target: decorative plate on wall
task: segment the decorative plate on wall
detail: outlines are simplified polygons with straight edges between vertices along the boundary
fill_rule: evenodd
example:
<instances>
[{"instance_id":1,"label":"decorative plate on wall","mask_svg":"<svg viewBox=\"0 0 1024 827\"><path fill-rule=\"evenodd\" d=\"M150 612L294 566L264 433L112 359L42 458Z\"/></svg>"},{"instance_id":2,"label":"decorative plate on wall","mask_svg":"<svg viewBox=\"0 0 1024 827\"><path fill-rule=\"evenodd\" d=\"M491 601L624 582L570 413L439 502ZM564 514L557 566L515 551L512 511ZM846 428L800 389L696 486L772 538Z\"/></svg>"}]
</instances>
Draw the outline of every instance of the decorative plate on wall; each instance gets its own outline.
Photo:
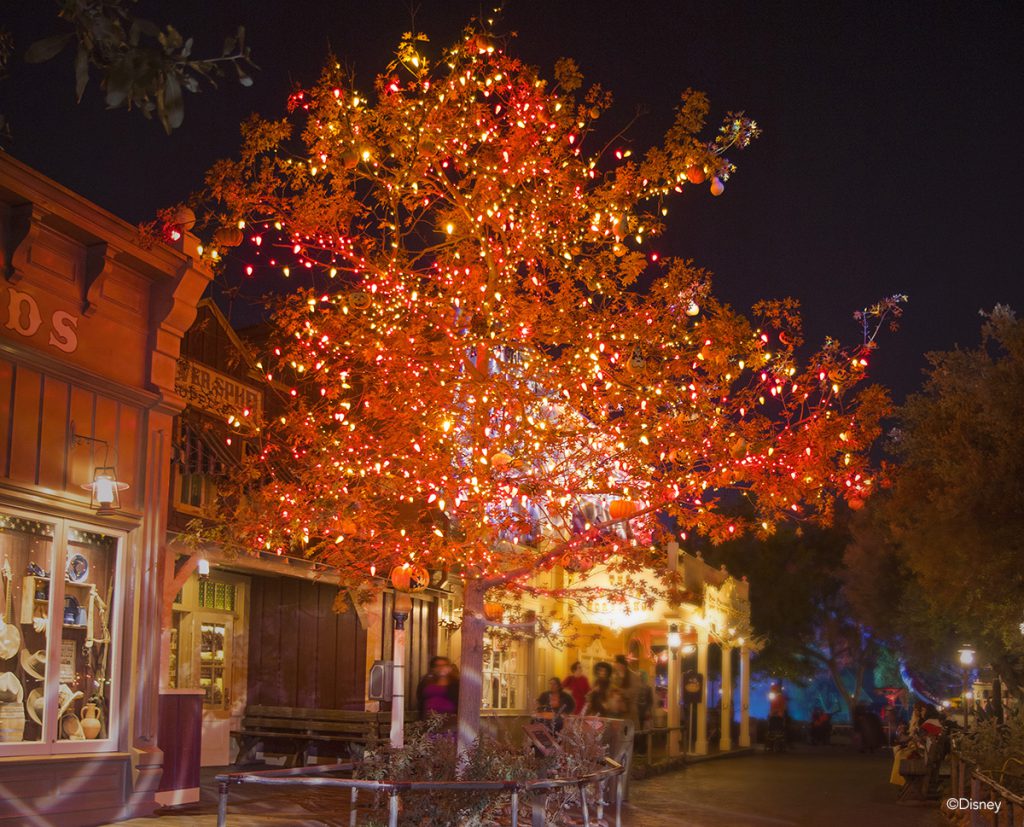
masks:
<instances>
[{"instance_id":1,"label":"decorative plate on wall","mask_svg":"<svg viewBox=\"0 0 1024 827\"><path fill-rule=\"evenodd\" d=\"M89 567L88 560L81 554L75 554L69 557L67 568L67 578L72 582L79 583L84 581L88 575Z\"/></svg>"}]
</instances>

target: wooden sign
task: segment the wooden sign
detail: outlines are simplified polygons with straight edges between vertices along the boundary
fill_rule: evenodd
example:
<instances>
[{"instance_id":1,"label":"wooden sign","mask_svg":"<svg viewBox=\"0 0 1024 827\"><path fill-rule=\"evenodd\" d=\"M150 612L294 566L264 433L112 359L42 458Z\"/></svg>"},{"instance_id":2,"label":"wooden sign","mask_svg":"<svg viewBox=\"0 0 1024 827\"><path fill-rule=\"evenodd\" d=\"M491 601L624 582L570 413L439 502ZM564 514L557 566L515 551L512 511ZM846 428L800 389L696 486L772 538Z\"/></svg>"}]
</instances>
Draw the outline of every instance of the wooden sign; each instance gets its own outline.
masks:
<instances>
[{"instance_id":1,"label":"wooden sign","mask_svg":"<svg viewBox=\"0 0 1024 827\"><path fill-rule=\"evenodd\" d=\"M258 419L262 409L262 392L255 388L205 365L186 359L179 359L177 367L175 389L190 405L220 416L234 415L241 418L248 409L250 419Z\"/></svg>"}]
</instances>

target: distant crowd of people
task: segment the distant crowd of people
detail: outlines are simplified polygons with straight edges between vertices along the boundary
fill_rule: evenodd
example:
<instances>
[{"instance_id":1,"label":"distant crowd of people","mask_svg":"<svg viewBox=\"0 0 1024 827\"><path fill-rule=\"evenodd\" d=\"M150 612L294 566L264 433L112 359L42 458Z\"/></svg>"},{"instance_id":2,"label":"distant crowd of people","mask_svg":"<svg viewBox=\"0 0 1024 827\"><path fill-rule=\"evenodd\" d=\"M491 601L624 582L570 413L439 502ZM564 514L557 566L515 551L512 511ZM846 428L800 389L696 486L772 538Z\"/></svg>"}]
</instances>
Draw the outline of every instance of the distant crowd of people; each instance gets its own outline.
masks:
<instances>
[{"instance_id":1,"label":"distant crowd of people","mask_svg":"<svg viewBox=\"0 0 1024 827\"><path fill-rule=\"evenodd\" d=\"M648 676L645 672L631 672L625 655L617 655L612 663L602 661L595 664L591 680L585 673L582 663L575 662L565 680L555 677L550 678L546 690L536 699L535 714L552 721L557 729L561 729L561 720L568 715L588 715L632 720L641 729L647 724L655 706L655 695ZM459 677L457 667L446 657L436 656L429 662L429 669L417 686L416 695L418 708L424 717L431 715L454 716L458 711Z\"/></svg>"},{"instance_id":2,"label":"distant crowd of people","mask_svg":"<svg viewBox=\"0 0 1024 827\"><path fill-rule=\"evenodd\" d=\"M626 657L618 654L612 663L602 661L595 664L593 670L593 683L586 675L581 661L572 664L570 675L563 680L554 677L549 680L549 689L538 698L536 711L541 714L554 714L557 718L569 714L629 719L642 728L654 708L654 694L646 672L634 673L630 671Z\"/></svg>"}]
</instances>

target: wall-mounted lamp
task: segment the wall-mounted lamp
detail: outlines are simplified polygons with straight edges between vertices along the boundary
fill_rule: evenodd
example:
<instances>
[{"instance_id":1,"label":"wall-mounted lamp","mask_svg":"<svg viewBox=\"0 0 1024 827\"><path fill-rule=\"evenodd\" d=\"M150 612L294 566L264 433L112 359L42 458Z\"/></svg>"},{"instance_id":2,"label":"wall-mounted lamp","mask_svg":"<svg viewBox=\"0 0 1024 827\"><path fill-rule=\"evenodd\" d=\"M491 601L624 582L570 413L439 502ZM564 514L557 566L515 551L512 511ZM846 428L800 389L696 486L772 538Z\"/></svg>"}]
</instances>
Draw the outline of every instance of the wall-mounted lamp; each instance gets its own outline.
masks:
<instances>
[{"instance_id":1,"label":"wall-mounted lamp","mask_svg":"<svg viewBox=\"0 0 1024 827\"><path fill-rule=\"evenodd\" d=\"M210 561L204 557L200 557L197 562L197 574L200 581L205 581L209 579L210 573Z\"/></svg>"},{"instance_id":2,"label":"wall-mounted lamp","mask_svg":"<svg viewBox=\"0 0 1024 827\"><path fill-rule=\"evenodd\" d=\"M82 484L82 488L90 491L90 507L95 508L98 516L106 516L116 513L120 508L119 492L128 489L129 485L118 480L115 466L107 464L109 451L109 445L106 440L101 439L76 433L73 420L70 424L70 446L75 447L87 443L103 444L104 450L104 459L102 465L95 467L92 480L88 483Z\"/></svg>"},{"instance_id":3,"label":"wall-mounted lamp","mask_svg":"<svg viewBox=\"0 0 1024 827\"><path fill-rule=\"evenodd\" d=\"M101 516L115 514L120 508L119 491L127 489L129 485L117 480L115 466L100 466L95 469L92 481L81 486L91 492L90 507L95 508L97 515Z\"/></svg>"},{"instance_id":4,"label":"wall-mounted lamp","mask_svg":"<svg viewBox=\"0 0 1024 827\"><path fill-rule=\"evenodd\" d=\"M673 652L678 650L682 643L680 634L678 624L672 623L669 628L668 639L668 646Z\"/></svg>"}]
</instances>

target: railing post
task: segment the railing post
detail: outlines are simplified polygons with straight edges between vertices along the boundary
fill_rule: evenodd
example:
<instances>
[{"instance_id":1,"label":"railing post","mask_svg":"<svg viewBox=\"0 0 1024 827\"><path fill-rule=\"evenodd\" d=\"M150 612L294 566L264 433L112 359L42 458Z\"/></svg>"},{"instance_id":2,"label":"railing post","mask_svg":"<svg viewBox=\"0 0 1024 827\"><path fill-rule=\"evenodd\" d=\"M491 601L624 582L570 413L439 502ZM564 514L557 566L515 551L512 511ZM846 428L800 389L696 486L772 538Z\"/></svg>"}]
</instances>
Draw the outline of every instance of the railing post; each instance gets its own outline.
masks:
<instances>
[{"instance_id":1,"label":"railing post","mask_svg":"<svg viewBox=\"0 0 1024 827\"><path fill-rule=\"evenodd\" d=\"M615 821L616 827L621 827L621 809L623 797L622 782L622 774L617 776L616 789L617 789L616 796L616 812Z\"/></svg>"},{"instance_id":2,"label":"railing post","mask_svg":"<svg viewBox=\"0 0 1024 827\"><path fill-rule=\"evenodd\" d=\"M590 827L589 811L586 793L586 784L579 784L580 799L581 799L584 827Z\"/></svg>"},{"instance_id":3,"label":"railing post","mask_svg":"<svg viewBox=\"0 0 1024 827\"><path fill-rule=\"evenodd\" d=\"M357 804L358 788L354 786L351 790L351 800L350 827L356 827L357 821Z\"/></svg>"},{"instance_id":4,"label":"railing post","mask_svg":"<svg viewBox=\"0 0 1024 827\"><path fill-rule=\"evenodd\" d=\"M547 793L540 793L533 791L531 795L531 827L545 827L545 816Z\"/></svg>"},{"instance_id":5,"label":"railing post","mask_svg":"<svg viewBox=\"0 0 1024 827\"><path fill-rule=\"evenodd\" d=\"M399 805L398 791L393 789L389 792L389 827L397 827L398 823Z\"/></svg>"},{"instance_id":6,"label":"railing post","mask_svg":"<svg viewBox=\"0 0 1024 827\"><path fill-rule=\"evenodd\" d=\"M217 827L226 827L229 786L229 780L218 781L218 806Z\"/></svg>"},{"instance_id":7,"label":"railing post","mask_svg":"<svg viewBox=\"0 0 1024 827\"><path fill-rule=\"evenodd\" d=\"M511 804L512 812L511 827L518 827L518 816L519 796L518 789L513 789L511 797Z\"/></svg>"},{"instance_id":8,"label":"railing post","mask_svg":"<svg viewBox=\"0 0 1024 827\"><path fill-rule=\"evenodd\" d=\"M975 801L979 800L981 786L979 780L972 775L970 785L970 798ZM980 810L972 810L970 816L969 827L983 827L984 820Z\"/></svg>"}]
</instances>

